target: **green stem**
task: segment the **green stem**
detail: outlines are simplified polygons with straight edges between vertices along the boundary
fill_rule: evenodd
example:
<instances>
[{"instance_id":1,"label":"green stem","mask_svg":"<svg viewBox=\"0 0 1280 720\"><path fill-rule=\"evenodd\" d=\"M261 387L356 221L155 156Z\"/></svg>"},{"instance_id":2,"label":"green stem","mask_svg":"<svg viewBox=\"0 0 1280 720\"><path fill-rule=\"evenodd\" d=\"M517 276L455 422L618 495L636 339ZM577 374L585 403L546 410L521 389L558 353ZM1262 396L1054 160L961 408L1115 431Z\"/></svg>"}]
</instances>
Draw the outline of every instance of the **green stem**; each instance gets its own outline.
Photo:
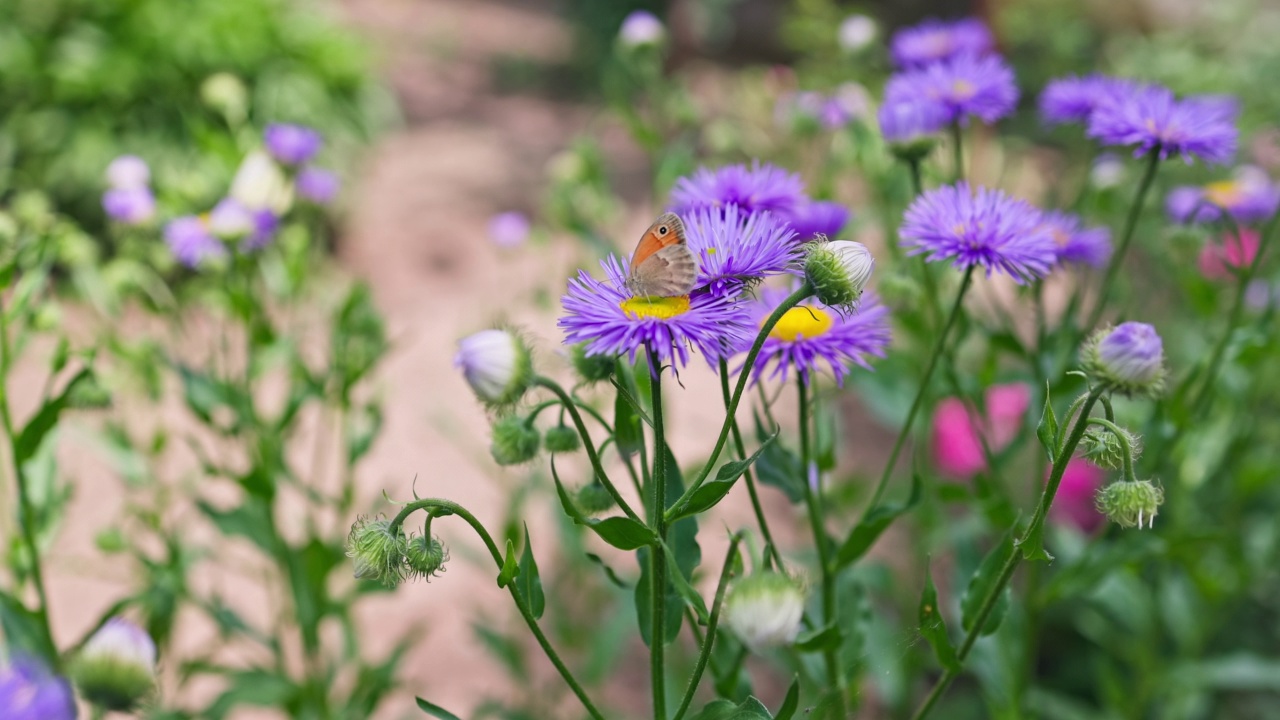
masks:
<instances>
[{"instance_id":1,"label":"green stem","mask_svg":"<svg viewBox=\"0 0 1280 720\"><path fill-rule=\"evenodd\" d=\"M836 595L830 555L830 541L826 531L823 516L821 484L816 464L812 462L809 426L810 411L808 389L803 376L797 375L800 465L806 476L803 480L804 496L808 518L817 551L820 570L822 610L822 627L830 626L834 620L836 612ZM836 648L827 647L823 653L828 682L837 695L837 717L845 718L843 674L840 670Z\"/></svg>"},{"instance_id":2,"label":"green stem","mask_svg":"<svg viewBox=\"0 0 1280 720\"><path fill-rule=\"evenodd\" d=\"M785 313L802 301L813 295L815 288L806 280L798 289L784 300L762 324L759 332L746 357L717 441L709 457L696 478L668 511L668 515L674 516L704 482L715 465L727 441L733 421L736 417L736 411L761 349L770 332Z\"/></svg>"},{"instance_id":3,"label":"green stem","mask_svg":"<svg viewBox=\"0 0 1280 720\"><path fill-rule=\"evenodd\" d=\"M1093 405L1104 391L1105 387L1098 387L1091 391L1085 400L1081 413L1065 443L1055 458L1053 470L1033 516L1026 529L1012 549L995 582L983 600L967 634L957 652L957 662L954 667L945 671L913 716L913 720L923 720L936 705L962 669L964 663L1022 558L1021 546L1040 530L1060 484L1068 463L1085 431Z\"/></svg>"},{"instance_id":4,"label":"green stem","mask_svg":"<svg viewBox=\"0 0 1280 720\"><path fill-rule=\"evenodd\" d=\"M667 720L665 689L665 645L667 570L666 557L660 546L649 547L651 616L650 637L650 650L653 711L655 720ZM667 539L666 498L666 451L661 390L662 361L653 347L647 347L648 361L651 380L651 398L653 433L652 507L650 511L650 522L661 543L665 544Z\"/></svg>"},{"instance_id":5,"label":"green stem","mask_svg":"<svg viewBox=\"0 0 1280 720\"><path fill-rule=\"evenodd\" d=\"M906 439L909 435L915 419L923 403L930 381L945 347L946 341L961 311L963 298L971 284L974 269L971 265L966 271L944 326L938 335L925 371L903 426L894 443L890 455L868 505L862 516L864 520L877 505L886 488Z\"/></svg>"},{"instance_id":6,"label":"green stem","mask_svg":"<svg viewBox=\"0 0 1280 720\"><path fill-rule=\"evenodd\" d=\"M1135 231L1147 195L1153 183L1160 160L1158 148L1151 150L1148 163L1124 225L1120 241L1112 255L1092 311L1088 321L1081 330L1082 335L1087 334L1097 325L1105 308L1109 295Z\"/></svg>"},{"instance_id":7,"label":"green stem","mask_svg":"<svg viewBox=\"0 0 1280 720\"><path fill-rule=\"evenodd\" d=\"M963 157L962 144L962 130L958 121L952 124L951 129L954 162L955 180L958 182L964 179Z\"/></svg>"},{"instance_id":8,"label":"green stem","mask_svg":"<svg viewBox=\"0 0 1280 720\"><path fill-rule=\"evenodd\" d=\"M7 389L7 384L11 363L7 309L0 303L0 416L8 443L18 497L20 533L31 562L31 578L36 591L38 606L35 611L47 650L53 656L44 658L56 668L59 664L48 612L49 605L38 544L35 532L35 516L26 477L17 457L17 436L11 414Z\"/></svg>"},{"instance_id":9,"label":"green stem","mask_svg":"<svg viewBox=\"0 0 1280 720\"><path fill-rule=\"evenodd\" d=\"M698 657L684 695L673 720L681 720L687 711L693 699L711 655L728 582L731 575L734 561L742 533L732 534L709 617L705 640L701 645Z\"/></svg>"},{"instance_id":10,"label":"green stem","mask_svg":"<svg viewBox=\"0 0 1280 720\"><path fill-rule=\"evenodd\" d=\"M1126 481L1135 482L1136 478L1132 460L1132 449L1128 438L1124 431L1112 421L1101 418L1088 418L1088 424L1095 425L1108 429L1122 446L1123 454L1122 460L1124 477Z\"/></svg>"},{"instance_id":11,"label":"green stem","mask_svg":"<svg viewBox=\"0 0 1280 720\"><path fill-rule=\"evenodd\" d=\"M436 516L456 515L469 524L485 544L492 558L500 570L504 564L504 558L489 532L472 514L460 505L446 499L430 498L407 503L392 521L389 530L394 534L409 515L416 511L438 509L447 511ZM605 720L605 716L595 706L583 688L563 662L541 630L531 611L517 591L515 584L510 584L508 590L519 611L536 640L591 717L597 720Z\"/></svg>"},{"instance_id":12,"label":"green stem","mask_svg":"<svg viewBox=\"0 0 1280 720\"><path fill-rule=\"evenodd\" d=\"M542 376L537 376L534 380L534 384L548 389L558 397L561 403L572 419L583 441L584 448L587 454L597 478L621 509L629 518L640 522L640 518L628 504L608 477L602 465L600 458L575 402L561 386L553 380Z\"/></svg>"},{"instance_id":13,"label":"green stem","mask_svg":"<svg viewBox=\"0 0 1280 720\"><path fill-rule=\"evenodd\" d=\"M781 571L784 567L781 555L770 529L759 498L752 469L748 468L744 473L744 479L758 526L768 546L768 552L772 557L776 567ZM720 376L723 402L727 412L731 399L728 376L729 372L727 360L720 358ZM740 460L746 460L747 454L741 433L735 417L731 416L731 430L736 451ZM743 373L750 371L745 367Z\"/></svg>"}]
</instances>

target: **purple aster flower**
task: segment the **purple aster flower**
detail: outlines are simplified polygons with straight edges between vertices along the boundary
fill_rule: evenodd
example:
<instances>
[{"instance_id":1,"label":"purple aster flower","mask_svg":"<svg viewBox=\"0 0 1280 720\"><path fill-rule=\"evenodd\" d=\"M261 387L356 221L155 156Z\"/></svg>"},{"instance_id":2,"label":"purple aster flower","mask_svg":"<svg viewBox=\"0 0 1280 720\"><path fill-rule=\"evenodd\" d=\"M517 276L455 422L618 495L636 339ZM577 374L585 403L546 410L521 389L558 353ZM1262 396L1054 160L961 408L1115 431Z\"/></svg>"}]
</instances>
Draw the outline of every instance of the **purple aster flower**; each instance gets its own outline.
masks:
<instances>
[{"instance_id":1,"label":"purple aster flower","mask_svg":"<svg viewBox=\"0 0 1280 720\"><path fill-rule=\"evenodd\" d=\"M264 133L264 141L268 152L280 162L289 165L300 165L306 163L318 153L323 142L321 134L310 127L293 124L269 124Z\"/></svg>"},{"instance_id":2,"label":"purple aster flower","mask_svg":"<svg viewBox=\"0 0 1280 720\"><path fill-rule=\"evenodd\" d=\"M205 221L195 216L182 216L171 221L164 227L164 238L174 256L183 264L191 268L196 268L207 260L225 257L227 253L226 247L212 232Z\"/></svg>"},{"instance_id":3,"label":"purple aster flower","mask_svg":"<svg viewBox=\"0 0 1280 720\"><path fill-rule=\"evenodd\" d=\"M808 201L796 207L786 218L796 233L795 240L802 242L808 242L821 235L833 238L839 235L851 217L851 211L839 203L827 201Z\"/></svg>"},{"instance_id":4,"label":"purple aster flower","mask_svg":"<svg viewBox=\"0 0 1280 720\"><path fill-rule=\"evenodd\" d=\"M953 185L940 187L922 194L908 208L899 234L910 255L928 253L927 261L951 260L953 266L962 269L978 266L986 269L988 277L996 270L1006 273L1019 283L1044 276L1057 261L1057 248L1039 210L1024 201L1012 198L1001 191L978 187L975 192L965 181Z\"/></svg>"},{"instance_id":5,"label":"purple aster flower","mask_svg":"<svg viewBox=\"0 0 1280 720\"><path fill-rule=\"evenodd\" d=\"M1231 180L1218 181L1202 186L1180 186L1171 191L1166 200L1166 211L1172 220L1182 223L1206 223L1220 220L1224 211L1236 221L1242 223L1256 223L1270 218L1280 206L1280 191L1263 169L1252 166L1245 166L1238 169Z\"/></svg>"},{"instance_id":6,"label":"purple aster flower","mask_svg":"<svg viewBox=\"0 0 1280 720\"><path fill-rule=\"evenodd\" d=\"M503 248L513 248L521 245L527 241L530 233L530 223L527 217L522 213L514 211L495 214L490 220L488 226L488 236L493 244Z\"/></svg>"},{"instance_id":7,"label":"purple aster flower","mask_svg":"<svg viewBox=\"0 0 1280 720\"><path fill-rule=\"evenodd\" d=\"M960 55L982 56L992 52L995 43L991 32L980 19L968 18L952 22L947 22L931 19L914 26L898 30L892 38L890 45L891 54L895 63L902 68L917 67L939 61L949 60Z\"/></svg>"},{"instance_id":8,"label":"purple aster flower","mask_svg":"<svg viewBox=\"0 0 1280 720\"><path fill-rule=\"evenodd\" d=\"M798 175L772 165L754 161L750 167L743 164L722 167L713 171L704 167L696 170L692 176L679 178L672 191L672 211L682 216L696 210L710 208L722 209L730 205L736 205L748 213L767 211L783 213L788 212L804 199L804 184Z\"/></svg>"},{"instance_id":9,"label":"purple aster flower","mask_svg":"<svg viewBox=\"0 0 1280 720\"><path fill-rule=\"evenodd\" d=\"M1113 328L1106 328L1095 333L1081 350L1082 363L1089 374L1123 392L1156 395L1162 390L1166 374L1162 340L1152 325L1139 322L1125 322Z\"/></svg>"},{"instance_id":10,"label":"purple aster flower","mask_svg":"<svg viewBox=\"0 0 1280 720\"><path fill-rule=\"evenodd\" d=\"M70 685L63 679L53 675L38 661L14 656L7 667L0 667L0 716L6 720L76 720L76 709Z\"/></svg>"},{"instance_id":11,"label":"purple aster flower","mask_svg":"<svg viewBox=\"0 0 1280 720\"><path fill-rule=\"evenodd\" d=\"M106 214L112 219L123 224L136 225L145 223L154 217L156 208L155 199L150 189L145 186L140 187L114 188L107 190L102 197L102 205Z\"/></svg>"},{"instance_id":12,"label":"purple aster flower","mask_svg":"<svg viewBox=\"0 0 1280 720\"><path fill-rule=\"evenodd\" d=\"M269 244L274 238L279 229L280 219L274 212L268 209L258 209L252 211L252 226L249 234L241 241L241 249L245 251L253 251L261 249Z\"/></svg>"},{"instance_id":13,"label":"purple aster flower","mask_svg":"<svg viewBox=\"0 0 1280 720\"><path fill-rule=\"evenodd\" d=\"M333 201L341 187L341 181L334 172L308 165L299 172L295 181L296 190L301 197L317 204L326 205Z\"/></svg>"},{"instance_id":14,"label":"purple aster flower","mask_svg":"<svg viewBox=\"0 0 1280 720\"><path fill-rule=\"evenodd\" d=\"M1051 81L1042 92L1039 99L1039 109L1043 122L1047 125L1077 122L1086 123L1100 104L1116 102L1125 94L1136 90L1141 86L1132 80L1095 74L1083 77L1070 76Z\"/></svg>"},{"instance_id":15,"label":"purple aster flower","mask_svg":"<svg viewBox=\"0 0 1280 720\"><path fill-rule=\"evenodd\" d=\"M106 177L109 186L114 189L132 189L145 188L149 185L150 177L149 165L141 158L134 155L123 155L114 159L108 166L106 170Z\"/></svg>"},{"instance_id":16,"label":"purple aster flower","mask_svg":"<svg viewBox=\"0 0 1280 720\"><path fill-rule=\"evenodd\" d=\"M700 351L711 365L733 353L753 332L744 304L728 297L711 293L680 297L636 297L626 288L627 268L613 255L601 262L606 274L606 280L596 280L584 271L569 281L567 292L561 299L566 314L557 322L565 331L565 344L585 343L586 355L612 355L627 354L633 360L648 345L657 353L662 363L682 366L687 364L689 347Z\"/></svg>"},{"instance_id":17,"label":"purple aster flower","mask_svg":"<svg viewBox=\"0 0 1280 720\"><path fill-rule=\"evenodd\" d=\"M688 246L698 261L697 287L709 287L714 294L734 295L765 276L780 273L790 268L799 259L801 251L794 231L780 216L767 212L749 213L734 204L722 210L710 209L698 210L684 217Z\"/></svg>"},{"instance_id":18,"label":"purple aster flower","mask_svg":"<svg viewBox=\"0 0 1280 720\"><path fill-rule=\"evenodd\" d=\"M1002 58L993 55L983 56L965 54L919 68L902 72L891 77L886 87L885 105L931 100L943 106L948 113L947 122L967 123L969 115L991 124L1009 114L1015 108L1019 94L1012 71Z\"/></svg>"},{"instance_id":19,"label":"purple aster flower","mask_svg":"<svg viewBox=\"0 0 1280 720\"><path fill-rule=\"evenodd\" d=\"M851 363L870 370L867 357L883 358L890 339L888 312L873 292L864 292L857 311L847 313L811 299L787 311L771 331L757 357L753 371L753 381L759 381L769 366L774 366L768 378L786 382L794 369L807 385L812 381L812 376L826 367L841 386ZM788 290L768 289L762 292L759 301L751 302L749 310L757 328L788 295ZM738 352L746 352L754 338L748 337Z\"/></svg>"},{"instance_id":20,"label":"purple aster flower","mask_svg":"<svg viewBox=\"0 0 1280 720\"><path fill-rule=\"evenodd\" d=\"M930 100L917 99L886 103L880 107L878 117L881 133L886 141L895 145L913 145L934 135L946 127L951 117L950 113L944 105Z\"/></svg>"},{"instance_id":21,"label":"purple aster flower","mask_svg":"<svg viewBox=\"0 0 1280 720\"><path fill-rule=\"evenodd\" d=\"M656 44L661 42L665 37L665 28L660 19L650 12L642 10L638 10L629 14L620 26L618 38L623 45L631 47Z\"/></svg>"},{"instance_id":22,"label":"purple aster flower","mask_svg":"<svg viewBox=\"0 0 1280 720\"><path fill-rule=\"evenodd\" d=\"M1100 227L1086 228L1078 216L1060 211L1051 211L1043 213L1042 221L1057 246L1057 264L1081 264L1099 268L1105 266L1112 252L1112 247L1109 230Z\"/></svg>"},{"instance_id":23,"label":"purple aster flower","mask_svg":"<svg viewBox=\"0 0 1280 720\"><path fill-rule=\"evenodd\" d=\"M1189 164L1195 156L1209 163L1225 164L1235 155L1239 135L1235 123L1238 107L1234 102L1219 97L1195 96L1178 100L1170 89L1159 86L1146 86L1117 96L1110 102L1099 104L1089 118L1087 134L1107 145L1136 145L1134 157L1155 151L1161 160L1173 155L1181 155Z\"/></svg>"}]
</instances>

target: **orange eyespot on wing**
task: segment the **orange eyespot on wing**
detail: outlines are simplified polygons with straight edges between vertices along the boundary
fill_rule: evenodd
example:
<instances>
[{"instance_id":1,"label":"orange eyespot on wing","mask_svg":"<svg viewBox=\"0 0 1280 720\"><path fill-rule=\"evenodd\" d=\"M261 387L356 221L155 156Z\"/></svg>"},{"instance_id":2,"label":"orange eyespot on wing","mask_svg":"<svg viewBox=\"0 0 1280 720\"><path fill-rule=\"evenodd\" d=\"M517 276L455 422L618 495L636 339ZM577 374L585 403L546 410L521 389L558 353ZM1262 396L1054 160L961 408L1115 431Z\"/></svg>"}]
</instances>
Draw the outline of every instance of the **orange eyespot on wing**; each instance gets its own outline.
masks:
<instances>
[{"instance_id":1,"label":"orange eyespot on wing","mask_svg":"<svg viewBox=\"0 0 1280 720\"><path fill-rule=\"evenodd\" d=\"M643 263L663 248L686 243L686 238L683 223L675 213L665 213L656 220L643 235L633 254L631 262L632 272Z\"/></svg>"}]
</instances>

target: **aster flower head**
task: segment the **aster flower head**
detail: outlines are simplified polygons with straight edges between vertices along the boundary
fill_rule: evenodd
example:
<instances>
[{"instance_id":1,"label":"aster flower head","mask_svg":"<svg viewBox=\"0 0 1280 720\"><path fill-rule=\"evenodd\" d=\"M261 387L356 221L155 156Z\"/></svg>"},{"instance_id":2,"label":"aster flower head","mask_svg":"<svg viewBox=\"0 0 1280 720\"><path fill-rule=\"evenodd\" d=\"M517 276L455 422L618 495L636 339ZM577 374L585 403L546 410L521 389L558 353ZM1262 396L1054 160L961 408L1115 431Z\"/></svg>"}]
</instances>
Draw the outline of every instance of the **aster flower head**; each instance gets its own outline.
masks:
<instances>
[{"instance_id":1,"label":"aster flower head","mask_svg":"<svg viewBox=\"0 0 1280 720\"><path fill-rule=\"evenodd\" d=\"M1135 81L1095 74L1082 77L1072 76L1056 79L1047 84L1039 98L1039 109L1042 120L1046 125L1087 122L1098 106L1118 102L1124 94L1132 92L1140 87Z\"/></svg>"},{"instance_id":2,"label":"aster flower head","mask_svg":"<svg viewBox=\"0 0 1280 720\"><path fill-rule=\"evenodd\" d=\"M76 656L72 665L71 675L82 696L88 701L105 709L126 712L131 710L155 689L156 681L156 646L151 638L142 628L123 618L115 617L108 621L91 636Z\"/></svg>"},{"instance_id":3,"label":"aster flower head","mask_svg":"<svg viewBox=\"0 0 1280 720\"><path fill-rule=\"evenodd\" d=\"M303 168L298 174L294 185L299 196L318 205L327 205L335 199L341 187L341 182L337 174L329 170L312 166Z\"/></svg>"},{"instance_id":4,"label":"aster flower head","mask_svg":"<svg viewBox=\"0 0 1280 720\"><path fill-rule=\"evenodd\" d=\"M769 164L755 161L749 166L742 164L726 166L713 170L701 167L691 176L677 179L671 194L671 210L683 217L692 211L709 208L720 209L735 205L748 213L767 211L781 213L788 212L805 199L804 185L799 175Z\"/></svg>"},{"instance_id":5,"label":"aster flower head","mask_svg":"<svg viewBox=\"0 0 1280 720\"><path fill-rule=\"evenodd\" d=\"M923 99L913 99L885 103L879 108L878 119L882 135L894 154L905 160L919 160L928 154L936 143L936 135L948 125L951 115L946 106L933 100Z\"/></svg>"},{"instance_id":6,"label":"aster flower head","mask_svg":"<svg viewBox=\"0 0 1280 720\"><path fill-rule=\"evenodd\" d=\"M684 219L687 242L698 263L697 287L708 287L713 293L734 295L768 275L781 273L794 265L799 259L802 247L795 241L796 233L781 217L769 212L749 213L734 204L722 210L704 209L690 213Z\"/></svg>"},{"instance_id":7,"label":"aster flower head","mask_svg":"<svg viewBox=\"0 0 1280 720\"><path fill-rule=\"evenodd\" d=\"M177 260L190 268L197 268L210 261L218 260L227 256L227 248L210 229L207 221L195 216L182 216L171 221L164 227L164 239Z\"/></svg>"},{"instance_id":8,"label":"aster flower head","mask_svg":"<svg viewBox=\"0 0 1280 720\"><path fill-rule=\"evenodd\" d=\"M787 217L789 224L795 232L795 240L802 243L812 241L819 236L836 237L844 230L853 213L842 204L829 201L808 201L797 206Z\"/></svg>"},{"instance_id":9,"label":"aster flower head","mask_svg":"<svg viewBox=\"0 0 1280 720\"><path fill-rule=\"evenodd\" d=\"M634 47L659 44L665 39L666 30L660 19L650 12L643 10L636 10L629 14L623 21L619 29L618 40L624 47Z\"/></svg>"},{"instance_id":10,"label":"aster flower head","mask_svg":"<svg viewBox=\"0 0 1280 720\"><path fill-rule=\"evenodd\" d=\"M883 358L891 338L887 309L874 293L866 292L857 310L850 312L825 305L813 299L787 310L766 339L752 369L754 383L767 375L768 379L785 383L794 371L808 386L815 375L825 370L833 375L837 384L841 385L852 364L870 370L869 358ZM775 289L766 289L760 295L760 300L751 303L750 311L756 326L761 325L789 293ZM739 350L746 353L753 338L749 338Z\"/></svg>"},{"instance_id":11,"label":"aster flower head","mask_svg":"<svg viewBox=\"0 0 1280 720\"><path fill-rule=\"evenodd\" d=\"M1106 145L1135 146L1134 157L1153 152L1162 160L1178 154L1188 163L1197 157L1208 163L1221 164L1230 161L1237 149L1238 133L1235 123L1239 105L1223 97L1195 96L1179 99L1168 88L1152 85L1137 88L1130 92L1116 95L1108 102L1099 104L1089 118L1087 134Z\"/></svg>"},{"instance_id":12,"label":"aster flower head","mask_svg":"<svg viewBox=\"0 0 1280 720\"><path fill-rule=\"evenodd\" d=\"M286 165L301 165L312 159L319 151L323 143L323 139L320 133L314 129L303 125L276 123L268 125L264 133L264 141L268 152L280 162Z\"/></svg>"},{"instance_id":13,"label":"aster flower head","mask_svg":"<svg viewBox=\"0 0 1280 720\"><path fill-rule=\"evenodd\" d=\"M1155 397L1163 391L1166 373L1162 340L1152 325L1139 322L1126 322L1117 326L1098 330L1086 343L1081 352L1082 363L1086 372L1097 381L1116 391L1130 395L1137 394Z\"/></svg>"},{"instance_id":14,"label":"aster flower head","mask_svg":"<svg viewBox=\"0 0 1280 720\"><path fill-rule=\"evenodd\" d=\"M979 56L971 54L962 54L953 58L902 72L891 77L885 89L885 104L890 105L910 102L931 101L942 106L947 114L946 123L958 122L965 125L971 116L987 123L992 123L1011 113L1017 104L1019 93L1012 70L1001 57L993 55Z\"/></svg>"},{"instance_id":15,"label":"aster flower head","mask_svg":"<svg viewBox=\"0 0 1280 720\"><path fill-rule=\"evenodd\" d=\"M209 214L206 227L214 235L225 240L240 240L240 247L247 251L259 249L268 245L278 229L279 220L270 209L251 209L234 198L228 197L220 201Z\"/></svg>"},{"instance_id":16,"label":"aster flower head","mask_svg":"<svg viewBox=\"0 0 1280 720\"><path fill-rule=\"evenodd\" d=\"M108 189L102 196L102 205L105 212L112 220L128 225L137 225L145 223L154 217L156 209L155 199L150 189L145 186L117 188Z\"/></svg>"},{"instance_id":17,"label":"aster flower head","mask_svg":"<svg viewBox=\"0 0 1280 720\"><path fill-rule=\"evenodd\" d=\"M1166 199L1166 212L1172 220L1182 223L1208 223L1221 219L1224 212L1238 223L1254 223L1263 221L1275 214L1280 205L1280 189L1261 168L1254 166L1245 166L1238 169L1231 179L1213 182L1202 186L1181 186L1173 189Z\"/></svg>"},{"instance_id":18,"label":"aster flower head","mask_svg":"<svg viewBox=\"0 0 1280 720\"><path fill-rule=\"evenodd\" d=\"M1057 251L1057 261L1058 265L1077 264L1099 268L1105 266L1112 252L1112 247L1109 229L1102 227L1085 227L1078 216L1060 211L1051 211L1043 213L1043 222L1055 243Z\"/></svg>"},{"instance_id":19,"label":"aster flower head","mask_svg":"<svg viewBox=\"0 0 1280 720\"><path fill-rule=\"evenodd\" d=\"M454 366L462 371L465 379L480 401L492 408L499 408L513 405L521 398L533 383L534 371L530 350L520 336L511 330L495 328L481 331L460 340L454 360Z\"/></svg>"},{"instance_id":20,"label":"aster flower head","mask_svg":"<svg viewBox=\"0 0 1280 720\"><path fill-rule=\"evenodd\" d=\"M0 664L0 716L8 720L74 720L76 716L76 706L69 683L65 680L54 675L38 661L20 656L10 656L8 666Z\"/></svg>"},{"instance_id":21,"label":"aster flower head","mask_svg":"<svg viewBox=\"0 0 1280 720\"><path fill-rule=\"evenodd\" d=\"M636 297L626 286L629 268L614 255L600 262L606 278L599 281L583 271L570 281L562 302L565 313L557 323L565 331L566 344L585 343L585 355L628 355L632 361L647 345L657 354L661 363L682 366L687 364L690 347L701 353L711 365L730 354L752 333L746 310L736 298L707 292L678 297Z\"/></svg>"},{"instance_id":22,"label":"aster flower head","mask_svg":"<svg viewBox=\"0 0 1280 720\"><path fill-rule=\"evenodd\" d=\"M1043 214L1025 201L1012 198L1001 191L979 187L974 191L966 181L928 191L915 200L908 209L899 233L908 254L926 254L928 262L950 260L957 269L984 268L989 276L995 271L1003 272L1019 283L1044 276L1057 261L1057 247L1043 221Z\"/></svg>"},{"instance_id":23,"label":"aster flower head","mask_svg":"<svg viewBox=\"0 0 1280 720\"><path fill-rule=\"evenodd\" d=\"M898 30L891 40L890 49L893 60L899 67L910 68L947 60L962 54L980 56L993 52L994 38L984 22L976 18L967 18L961 20L948 22L931 19L914 26Z\"/></svg>"}]
</instances>

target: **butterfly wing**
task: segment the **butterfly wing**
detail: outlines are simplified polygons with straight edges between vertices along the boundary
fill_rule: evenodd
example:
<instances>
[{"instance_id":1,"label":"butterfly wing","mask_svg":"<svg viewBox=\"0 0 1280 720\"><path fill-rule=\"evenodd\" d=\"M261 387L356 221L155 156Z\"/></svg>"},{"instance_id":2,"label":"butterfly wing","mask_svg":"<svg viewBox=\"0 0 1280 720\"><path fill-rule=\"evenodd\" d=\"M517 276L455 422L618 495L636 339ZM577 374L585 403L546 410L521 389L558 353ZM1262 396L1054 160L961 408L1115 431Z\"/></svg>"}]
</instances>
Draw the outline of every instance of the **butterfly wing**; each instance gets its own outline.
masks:
<instances>
[{"instance_id":1,"label":"butterfly wing","mask_svg":"<svg viewBox=\"0 0 1280 720\"><path fill-rule=\"evenodd\" d=\"M696 258L688 247L683 224L679 217L673 213L665 213L657 219L642 237L633 255L627 285L636 295L673 297L688 294L695 287L697 270Z\"/></svg>"}]
</instances>

